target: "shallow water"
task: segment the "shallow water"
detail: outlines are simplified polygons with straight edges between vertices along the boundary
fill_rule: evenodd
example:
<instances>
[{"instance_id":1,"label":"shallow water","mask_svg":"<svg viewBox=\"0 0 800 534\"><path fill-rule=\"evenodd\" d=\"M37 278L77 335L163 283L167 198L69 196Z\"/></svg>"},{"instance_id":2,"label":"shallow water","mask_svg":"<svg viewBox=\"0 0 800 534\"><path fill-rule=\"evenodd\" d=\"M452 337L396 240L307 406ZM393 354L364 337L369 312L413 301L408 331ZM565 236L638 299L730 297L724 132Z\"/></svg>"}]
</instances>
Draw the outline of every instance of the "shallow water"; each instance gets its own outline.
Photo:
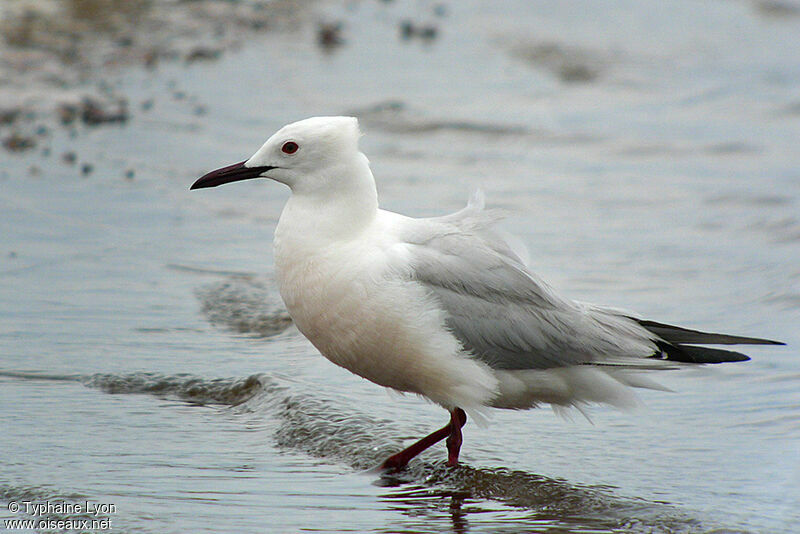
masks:
<instances>
[{"instance_id":1,"label":"shallow water","mask_svg":"<svg viewBox=\"0 0 800 534\"><path fill-rule=\"evenodd\" d=\"M112 503L111 526L118 532L687 532L710 531L793 532L800 519L800 333L800 113L800 19L787 3L782 10L759 2L509 3L501 10L476 2L436 4L401 2L302 4L310 20L341 20L344 44L326 53L317 48L314 22L263 34L216 61L113 71L106 81L129 95L133 106L153 98L153 109L117 126L51 131L43 152L4 153L0 179L0 491L2 519L26 517L8 511L10 501ZM365 133L362 144L376 174L383 207L417 216L444 213L462 206L473 186L483 186L490 204L509 210L504 226L528 247L533 269L573 298L633 309L653 319L704 329L781 339L788 347L753 347L750 362L667 373L657 379L675 393L644 391L640 410L627 414L603 407L565 421L546 410L492 413L488 428L468 424L460 469L445 469L443 447L436 447L400 474L385 477L370 471L383 457L447 421L445 412L414 397L392 395L327 363L291 325L272 281L271 235L287 193L277 184L255 182L190 193L187 187L204 171L248 157L276 127L307 115L357 113ZM400 38L401 21L438 25L435 39ZM87 178L58 157L70 149L95 168Z\"/></svg>"}]
</instances>

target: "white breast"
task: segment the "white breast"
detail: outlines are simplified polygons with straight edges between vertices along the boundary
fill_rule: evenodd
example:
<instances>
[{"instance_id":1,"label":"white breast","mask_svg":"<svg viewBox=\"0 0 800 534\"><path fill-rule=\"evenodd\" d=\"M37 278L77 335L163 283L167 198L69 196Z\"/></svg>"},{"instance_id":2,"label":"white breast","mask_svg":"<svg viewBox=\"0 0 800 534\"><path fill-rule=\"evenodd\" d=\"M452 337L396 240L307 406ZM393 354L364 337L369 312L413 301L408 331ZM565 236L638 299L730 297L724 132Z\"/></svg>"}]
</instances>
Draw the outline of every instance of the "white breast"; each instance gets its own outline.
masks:
<instances>
[{"instance_id":1,"label":"white breast","mask_svg":"<svg viewBox=\"0 0 800 534\"><path fill-rule=\"evenodd\" d=\"M281 295L297 327L329 360L375 383L402 391L418 393L445 407L477 408L486 405L495 394L497 381L489 367L464 355L457 340L445 327L442 311L421 286L402 277L385 252L385 232L378 226L357 239L312 248L302 247L302 240L286 239L276 232L276 267Z\"/></svg>"}]
</instances>

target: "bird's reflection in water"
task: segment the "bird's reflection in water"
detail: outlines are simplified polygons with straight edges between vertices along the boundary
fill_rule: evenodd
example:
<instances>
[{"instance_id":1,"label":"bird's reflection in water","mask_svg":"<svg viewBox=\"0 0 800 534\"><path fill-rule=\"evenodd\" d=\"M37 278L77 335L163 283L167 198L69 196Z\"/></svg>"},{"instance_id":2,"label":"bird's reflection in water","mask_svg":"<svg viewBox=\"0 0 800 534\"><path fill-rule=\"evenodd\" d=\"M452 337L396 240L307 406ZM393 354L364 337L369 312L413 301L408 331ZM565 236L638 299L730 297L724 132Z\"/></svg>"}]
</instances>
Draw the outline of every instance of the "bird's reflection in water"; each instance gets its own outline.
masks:
<instances>
[{"instance_id":1,"label":"bird's reflection in water","mask_svg":"<svg viewBox=\"0 0 800 534\"><path fill-rule=\"evenodd\" d=\"M412 524L408 524L403 528L420 528L413 525L416 521L427 523L430 529L431 523L445 522L449 519L450 526L449 530L457 534L464 534L470 531L468 519L468 515L486 511L478 509L475 505L479 504L475 499L471 499L468 492L440 489L434 489L418 486L414 486L380 496L387 504L386 509L399 512L411 520Z\"/></svg>"},{"instance_id":2,"label":"bird's reflection in water","mask_svg":"<svg viewBox=\"0 0 800 534\"><path fill-rule=\"evenodd\" d=\"M466 516L467 514L463 509L463 505L466 499L466 497L462 494L458 493L450 495L450 505L449 510L454 532L458 534L466 533L468 530L468 524Z\"/></svg>"},{"instance_id":3,"label":"bird's reflection in water","mask_svg":"<svg viewBox=\"0 0 800 534\"><path fill-rule=\"evenodd\" d=\"M444 530L459 534L480 531L492 524L491 532L620 532L691 532L702 528L699 522L669 505L616 496L610 487L582 487L539 475L504 469L472 468L468 466L451 469L441 464L413 465L410 469L395 473L384 473L375 481L376 485L391 489L380 496L387 509L402 513L402 520L386 528L381 532L424 532ZM504 527L497 531L498 523Z\"/></svg>"}]
</instances>

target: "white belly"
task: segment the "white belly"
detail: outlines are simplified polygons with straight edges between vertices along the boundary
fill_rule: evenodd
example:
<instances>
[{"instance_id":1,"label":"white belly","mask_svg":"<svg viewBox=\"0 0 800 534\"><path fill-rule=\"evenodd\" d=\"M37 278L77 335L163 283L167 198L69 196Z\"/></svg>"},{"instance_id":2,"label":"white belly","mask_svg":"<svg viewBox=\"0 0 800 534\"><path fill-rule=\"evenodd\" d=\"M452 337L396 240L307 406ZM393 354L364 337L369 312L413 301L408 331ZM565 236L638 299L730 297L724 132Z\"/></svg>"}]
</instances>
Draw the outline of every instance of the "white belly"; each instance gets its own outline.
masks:
<instances>
[{"instance_id":1,"label":"white belly","mask_svg":"<svg viewBox=\"0 0 800 534\"><path fill-rule=\"evenodd\" d=\"M289 312L299 329L328 360L375 383L402 391L418 393L445 407L476 408L487 404L496 391L496 379L488 367L465 356L458 342L445 328L442 313L420 285L388 275L381 254L365 255L363 250L348 250L347 244L338 244L333 253L320 252L297 260L281 251L276 254L280 292ZM359 258L358 267L352 265L347 258Z\"/></svg>"}]
</instances>

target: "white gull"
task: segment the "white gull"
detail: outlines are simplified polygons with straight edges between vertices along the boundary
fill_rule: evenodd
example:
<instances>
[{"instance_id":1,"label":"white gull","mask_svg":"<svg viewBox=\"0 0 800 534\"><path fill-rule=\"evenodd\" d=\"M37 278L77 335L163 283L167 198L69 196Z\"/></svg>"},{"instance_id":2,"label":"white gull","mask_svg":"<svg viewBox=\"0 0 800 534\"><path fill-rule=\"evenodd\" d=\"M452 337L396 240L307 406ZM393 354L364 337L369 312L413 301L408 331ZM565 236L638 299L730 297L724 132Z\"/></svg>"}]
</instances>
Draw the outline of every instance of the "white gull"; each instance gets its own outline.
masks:
<instances>
[{"instance_id":1,"label":"white gull","mask_svg":"<svg viewBox=\"0 0 800 534\"><path fill-rule=\"evenodd\" d=\"M281 295L296 326L327 359L374 383L400 391L419 394L450 411L449 424L383 462L383 468L400 468L421 451L447 437L448 465L457 465L466 413L479 417L486 408L528 409L547 403L558 409L602 402L625 408L635 400L630 387L660 388L641 372L684 365L748 360L743 353L698 346L705 344L780 344L770 340L701 332L645 320L615 309L577 302L563 297L527 268L507 243L489 228L497 217L475 196L466 208L447 216L417 219L380 209L374 180L367 158L358 149L360 133L355 117L315 117L287 125L274 134L250 159L206 174L192 185L193 190L261 176L287 185L292 193L277 224L274 241L277 278Z\"/></svg>"}]
</instances>

